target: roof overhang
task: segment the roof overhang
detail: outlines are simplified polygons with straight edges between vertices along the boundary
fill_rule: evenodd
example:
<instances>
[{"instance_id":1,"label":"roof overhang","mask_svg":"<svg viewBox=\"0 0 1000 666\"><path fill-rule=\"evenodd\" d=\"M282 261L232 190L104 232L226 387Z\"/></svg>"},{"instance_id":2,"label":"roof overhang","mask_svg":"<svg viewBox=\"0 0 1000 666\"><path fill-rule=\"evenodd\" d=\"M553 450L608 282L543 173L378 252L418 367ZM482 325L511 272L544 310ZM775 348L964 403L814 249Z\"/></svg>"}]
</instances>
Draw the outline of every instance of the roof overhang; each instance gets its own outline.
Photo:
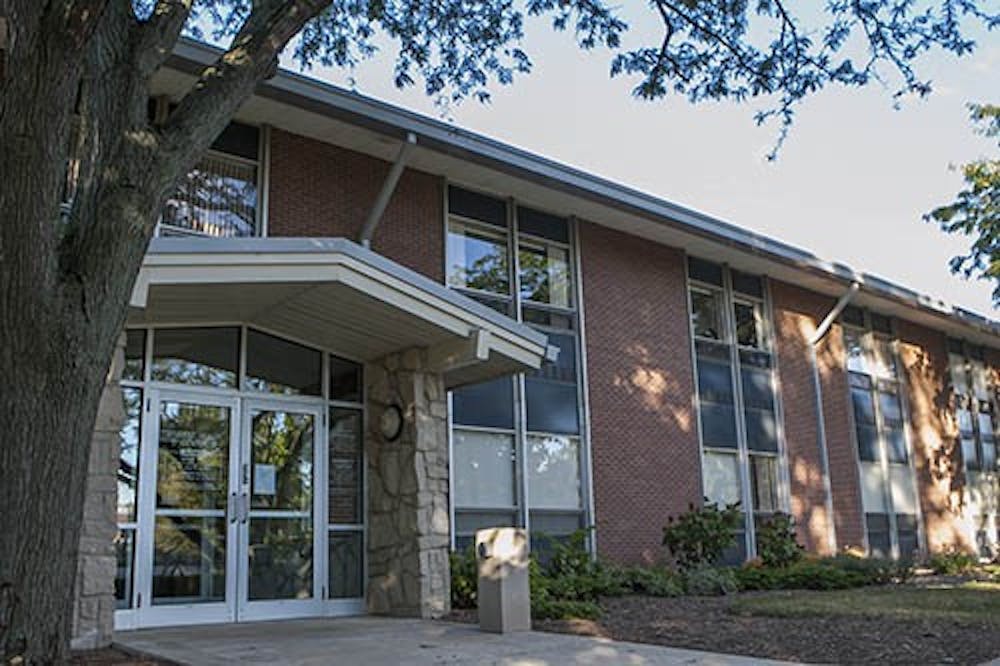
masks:
<instances>
[{"instance_id":1,"label":"roof overhang","mask_svg":"<svg viewBox=\"0 0 1000 666\"><path fill-rule=\"evenodd\" d=\"M548 346L546 336L450 289L346 239L201 239L157 238L150 244L132 295L129 324L192 325L243 323L365 362L410 348L426 348L431 369L442 373L448 388L538 368L544 361L555 359L556 348Z\"/></svg>"},{"instance_id":2,"label":"roof overhang","mask_svg":"<svg viewBox=\"0 0 1000 666\"><path fill-rule=\"evenodd\" d=\"M845 265L827 261L811 253L694 210L457 127L288 70L279 70L278 74L259 86L254 96L242 107L237 117L247 122L266 124L390 161L410 133L418 139L407 166L530 205L607 226L746 271L762 274L836 298L855 281L861 286L855 303L985 345L1000 348L1000 326L998 322ZM190 40L180 40L168 65L153 80L156 93L179 97L187 91L195 77L218 57L219 49Z\"/></svg>"}]
</instances>

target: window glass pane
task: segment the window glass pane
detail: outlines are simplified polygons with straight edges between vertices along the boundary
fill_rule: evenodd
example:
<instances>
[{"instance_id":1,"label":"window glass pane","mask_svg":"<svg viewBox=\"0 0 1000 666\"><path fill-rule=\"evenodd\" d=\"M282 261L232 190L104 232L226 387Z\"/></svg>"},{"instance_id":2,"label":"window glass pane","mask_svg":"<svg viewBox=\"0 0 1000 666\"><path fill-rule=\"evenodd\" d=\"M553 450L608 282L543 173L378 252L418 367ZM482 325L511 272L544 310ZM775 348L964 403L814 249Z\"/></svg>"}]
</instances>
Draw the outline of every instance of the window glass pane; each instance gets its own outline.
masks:
<instances>
[{"instance_id":1,"label":"window glass pane","mask_svg":"<svg viewBox=\"0 0 1000 666\"><path fill-rule=\"evenodd\" d=\"M153 380L186 384L195 384L231 388L235 388L239 363L239 328L184 328L180 329L156 329L153 334L153 358L151 374Z\"/></svg>"},{"instance_id":2,"label":"window glass pane","mask_svg":"<svg viewBox=\"0 0 1000 666\"><path fill-rule=\"evenodd\" d=\"M700 410L703 442L706 447L737 448L735 421L735 409L730 405L721 405L702 402Z\"/></svg>"},{"instance_id":3,"label":"window glass pane","mask_svg":"<svg viewBox=\"0 0 1000 666\"><path fill-rule=\"evenodd\" d=\"M738 344L742 346L756 348L762 347L762 342L758 328L757 308L752 304L736 302L734 305L734 316L736 327L736 336Z\"/></svg>"},{"instance_id":4,"label":"window glass pane","mask_svg":"<svg viewBox=\"0 0 1000 666\"><path fill-rule=\"evenodd\" d=\"M875 373L877 377L891 378L895 378L897 372L894 352L890 340L875 337L873 346L875 359Z\"/></svg>"},{"instance_id":5,"label":"window glass pane","mask_svg":"<svg viewBox=\"0 0 1000 666\"><path fill-rule=\"evenodd\" d=\"M166 201L161 217L164 235L190 234L223 237L252 236L256 234L258 201L257 168L255 164L250 164L215 153L204 156L180 182L176 190Z\"/></svg>"},{"instance_id":6,"label":"window glass pane","mask_svg":"<svg viewBox=\"0 0 1000 666\"><path fill-rule=\"evenodd\" d=\"M733 270L731 273L732 286L734 291L760 298L763 298L763 283L759 276L752 275Z\"/></svg>"},{"instance_id":7,"label":"window glass pane","mask_svg":"<svg viewBox=\"0 0 1000 666\"><path fill-rule=\"evenodd\" d=\"M237 122L231 122L213 142L212 149L256 161L258 157L259 128Z\"/></svg>"},{"instance_id":8,"label":"window glass pane","mask_svg":"<svg viewBox=\"0 0 1000 666\"><path fill-rule=\"evenodd\" d=\"M952 385L952 390L959 394L964 395L969 394L969 389L968 378L965 359L962 355L949 354L949 362L950 374Z\"/></svg>"},{"instance_id":9,"label":"window glass pane","mask_svg":"<svg viewBox=\"0 0 1000 666\"><path fill-rule=\"evenodd\" d=\"M556 312L528 306L522 307L523 321L526 323L542 327L566 330L572 330L575 328L573 315L565 313Z\"/></svg>"},{"instance_id":10,"label":"window glass pane","mask_svg":"<svg viewBox=\"0 0 1000 666\"><path fill-rule=\"evenodd\" d=\"M247 385L249 389L273 393L292 395L321 395L322 357L321 352L253 329L247 329L246 373Z\"/></svg>"},{"instance_id":11,"label":"window glass pane","mask_svg":"<svg viewBox=\"0 0 1000 666\"><path fill-rule=\"evenodd\" d=\"M852 388L851 393L855 420L859 425L866 424L875 424L875 416L873 399L870 391L857 388Z\"/></svg>"},{"instance_id":12,"label":"window glass pane","mask_svg":"<svg viewBox=\"0 0 1000 666\"><path fill-rule=\"evenodd\" d=\"M572 383L576 382L576 338L570 335L551 332L547 334L549 344L559 349L558 359L554 362L546 362L537 370L530 372L527 376L546 380Z\"/></svg>"},{"instance_id":13,"label":"window glass pane","mask_svg":"<svg viewBox=\"0 0 1000 666\"><path fill-rule=\"evenodd\" d=\"M116 609L122 609L131 607L132 603L134 579L134 563L135 529L126 529L118 531L114 541L114 545L116 553L116 570L114 582Z\"/></svg>"},{"instance_id":14,"label":"window glass pane","mask_svg":"<svg viewBox=\"0 0 1000 666\"><path fill-rule=\"evenodd\" d=\"M997 448L995 440L991 438L981 440L983 470L994 470L997 465Z\"/></svg>"},{"instance_id":15,"label":"window glass pane","mask_svg":"<svg viewBox=\"0 0 1000 666\"><path fill-rule=\"evenodd\" d=\"M737 448L734 401L732 387L732 380L729 363L721 363L714 359L708 360L700 355L697 363L702 437L704 446L732 448Z\"/></svg>"},{"instance_id":16,"label":"window glass pane","mask_svg":"<svg viewBox=\"0 0 1000 666\"><path fill-rule=\"evenodd\" d=\"M528 494L531 508L554 509L577 509L581 507L579 447L578 439L566 437L542 436L527 436L528 454Z\"/></svg>"},{"instance_id":17,"label":"window glass pane","mask_svg":"<svg viewBox=\"0 0 1000 666\"><path fill-rule=\"evenodd\" d=\"M885 433L885 437L889 462L892 463L904 464L908 461L908 457L906 444L905 431L901 428L895 428L887 429Z\"/></svg>"},{"instance_id":18,"label":"window glass pane","mask_svg":"<svg viewBox=\"0 0 1000 666\"><path fill-rule=\"evenodd\" d=\"M527 430L550 433L564 433L575 434L579 432L579 420L576 384L550 381L533 377L526 377L525 382L527 421Z\"/></svg>"},{"instance_id":19,"label":"window glass pane","mask_svg":"<svg viewBox=\"0 0 1000 666\"><path fill-rule=\"evenodd\" d=\"M363 596L363 550L363 534L358 532L330 531L329 536L329 561L328 586L330 598L359 598Z\"/></svg>"},{"instance_id":20,"label":"window glass pane","mask_svg":"<svg viewBox=\"0 0 1000 666\"><path fill-rule=\"evenodd\" d=\"M518 206L517 212L518 218L518 230L523 233L560 242L565 244L569 244L569 231L566 219L558 216Z\"/></svg>"},{"instance_id":21,"label":"window glass pane","mask_svg":"<svg viewBox=\"0 0 1000 666\"><path fill-rule=\"evenodd\" d=\"M883 315L877 314L873 312L870 315L871 326L873 331L890 335L892 334L892 323L891 318Z\"/></svg>"},{"instance_id":22,"label":"window glass pane","mask_svg":"<svg viewBox=\"0 0 1000 666\"><path fill-rule=\"evenodd\" d=\"M570 283L568 250L563 247L521 239L519 243L520 294L524 300L566 308L570 307Z\"/></svg>"},{"instance_id":23,"label":"window glass pane","mask_svg":"<svg viewBox=\"0 0 1000 666\"><path fill-rule=\"evenodd\" d=\"M498 428L513 429L513 386L509 376L486 382L465 386L452 391L453 423L458 424Z\"/></svg>"},{"instance_id":24,"label":"window glass pane","mask_svg":"<svg viewBox=\"0 0 1000 666\"><path fill-rule=\"evenodd\" d=\"M919 548L918 543L917 521L915 515L903 514L896 514L898 544L900 557L904 559L911 559L916 555Z\"/></svg>"},{"instance_id":25,"label":"window glass pane","mask_svg":"<svg viewBox=\"0 0 1000 666\"><path fill-rule=\"evenodd\" d=\"M140 381L144 379L144 374L143 370L145 354L145 345L146 333L144 329L128 329L126 333L125 362L122 374L122 379Z\"/></svg>"},{"instance_id":26,"label":"window glass pane","mask_svg":"<svg viewBox=\"0 0 1000 666\"><path fill-rule=\"evenodd\" d=\"M972 413L967 409L958 409L956 411L958 426L961 433L965 436L971 437L974 431L973 426Z\"/></svg>"},{"instance_id":27,"label":"window glass pane","mask_svg":"<svg viewBox=\"0 0 1000 666\"><path fill-rule=\"evenodd\" d=\"M770 370L753 368L742 364L741 371L744 405L750 409L773 410L774 404Z\"/></svg>"},{"instance_id":28,"label":"window glass pane","mask_svg":"<svg viewBox=\"0 0 1000 666\"><path fill-rule=\"evenodd\" d=\"M903 418L901 408L900 400L898 395L891 393L880 391L879 394L880 407L883 419L887 425L898 425L903 423Z\"/></svg>"},{"instance_id":29,"label":"window glass pane","mask_svg":"<svg viewBox=\"0 0 1000 666\"><path fill-rule=\"evenodd\" d=\"M982 361L975 360L971 362L971 368L973 391L976 398L984 401L989 399L989 394L986 369Z\"/></svg>"},{"instance_id":30,"label":"window glass pane","mask_svg":"<svg viewBox=\"0 0 1000 666\"><path fill-rule=\"evenodd\" d=\"M871 556L876 557L886 558L891 556L891 545L888 514L881 514L869 513L865 515L867 533L869 544L869 551Z\"/></svg>"},{"instance_id":31,"label":"window glass pane","mask_svg":"<svg viewBox=\"0 0 1000 666\"><path fill-rule=\"evenodd\" d=\"M856 429L859 451L859 458L863 461L876 461L879 459L878 452L878 440L877 431L874 425L866 425L859 423Z\"/></svg>"},{"instance_id":32,"label":"window glass pane","mask_svg":"<svg viewBox=\"0 0 1000 666\"><path fill-rule=\"evenodd\" d=\"M447 244L448 268L448 284L453 287L474 289L498 294L509 295L509 267L507 239L505 233L482 225L475 225L451 219L449 222Z\"/></svg>"},{"instance_id":33,"label":"window glass pane","mask_svg":"<svg viewBox=\"0 0 1000 666\"><path fill-rule=\"evenodd\" d=\"M348 402L360 402L362 394L362 365L336 356L329 355L329 399Z\"/></svg>"},{"instance_id":34,"label":"window glass pane","mask_svg":"<svg viewBox=\"0 0 1000 666\"><path fill-rule=\"evenodd\" d=\"M688 257L688 272L691 279L719 286L723 286L722 267L718 264L693 257Z\"/></svg>"},{"instance_id":35,"label":"window glass pane","mask_svg":"<svg viewBox=\"0 0 1000 666\"><path fill-rule=\"evenodd\" d=\"M507 227L506 214L506 205L504 201L478 193L451 186L448 189L448 200L449 212L502 227Z\"/></svg>"},{"instance_id":36,"label":"window glass pane","mask_svg":"<svg viewBox=\"0 0 1000 666\"><path fill-rule=\"evenodd\" d=\"M516 505L514 486L514 441L512 435L460 430L453 431L453 464L455 499L455 506L466 508L483 508L512 507Z\"/></svg>"},{"instance_id":37,"label":"window glass pane","mask_svg":"<svg viewBox=\"0 0 1000 666\"><path fill-rule=\"evenodd\" d=\"M359 524L363 521L362 466L362 415L359 411L337 408L330 408L328 438L329 462L328 487L328 519L331 524Z\"/></svg>"},{"instance_id":38,"label":"window glass pane","mask_svg":"<svg viewBox=\"0 0 1000 666\"><path fill-rule=\"evenodd\" d=\"M519 525L514 512L496 511L473 511L456 509L455 522L455 529L456 535L466 535L473 536L476 530L494 527L510 527ZM456 537L456 549L461 548Z\"/></svg>"},{"instance_id":39,"label":"window glass pane","mask_svg":"<svg viewBox=\"0 0 1000 666\"><path fill-rule=\"evenodd\" d=\"M691 290L692 324L694 335L698 337L719 340L723 340L723 331L721 323L721 295L714 292L710 293Z\"/></svg>"},{"instance_id":40,"label":"window glass pane","mask_svg":"<svg viewBox=\"0 0 1000 666\"><path fill-rule=\"evenodd\" d=\"M863 332L848 328L844 328L844 340L848 371L866 374L869 374L869 370L863 344Z\"/></svg>"},{"instance_id":41,"label":"window glass pane","mask_svg":"<svg viewBox=\"0 0 1000 666\"><path fill-rule=\"evenodd\" d=\"M226 589L226 539L227 519L223 517L201 516L156 516L155 523L152 586L153 604L185 604L224 601Z\"/></svg>"},{"instance_id":42,"label":"window glass pane","mask_svg":"<svg viewBox=\"0 0 1000 666\"><path fill-rule=\"evenodd\" d=\"M980 412L977 416L979 433L981 438L992 438L994 434L993 420L991 414L987 412Z\"/></svg>"},{"instance_id":43,"label":"window glass pane","mask_svg":"<svg viewBox=\"0 0 1000 666\"><path fill-rule=\"evenodd\" d=\"M117 478L117 521L121 523L135 522L136 518L136 496L139 472L139 453L141 430L142 390L123 386L121 390L125 415L125 420L120 431L120 451Z\"/></svg>"},{"instance_id":44,"label":"window glass pane","mask_svg":"<svg viewBox=\"0 0 1000 666\"><path fill-rule=\"evenodd\" d=\"M778 475L777 458L773 456L749 455L750 465L750 476L753 505L753 511L761 513L773 513L779 510L778 493Z\"/></svg>"},{"instance_id":45,"label":"window glass pane","mask_svg":"<svg viewBox=\"0 0 1000 666\"><path fill-rule=\"evenodd\" d=\"M981 468L978 449L975 438L962 438L961 442L963 457L965 462L966 468L976 470Z\"/></svg>"},{"instance_id":46,"label":"window glass pane","mask_svg":"<svg viewBox=\"0 0 1000 666\"><path fill-rule=\"evenodd\" d=\"M724 453L712 451L704 451L704 492L707 503L723 506L734 503L739 502L741 496L738 467L738 460L736 454Z\"/></svg>"},{"instance_id":47,"label":"window glass pane","mask_svg":"<svg viewBox=\"0 0 1000 666\"><path fill-rule=\"evenodd\" d=\"M554 543L565 542L569 536L583 527L582 514L578 513L554 512L536 510L530 512L529 517L531 529L529 535L530 551L543 565L548 562L552 555Z\"/></svg>"},{"instance_id":48,"label":"window glass pane","mask_svg":"<svg viewBox=\"0 0 1000 666\"><path fill-rule=\"evenodd\" d=\"M846 306L843 310L840 318L843 323L859 327L865 327L864 312L861 308L853 306Z\"/></svg>"},{"instance_id":49,"label":"window glass pane","mask_svg":"<svg viewBox=\"0 0 1000 666\"><path fill-rule=\"evenodd\" d=\"M734 400L730 367L728 363L720 362L715 359L708 360L701 356L697 360L698 376L698 388L700 397L703 402L711 402L731 405Z\"/></svg>"},{"instance_id":50,"label":"window glass pane","mask_svg":"<svg viewBox=\"0 0 1000 666\"><path fill-rule=\"evenodd\" d=\"M306 599L313 596L313 530L311 518L283 518L271 517L257 520L251 517L248 531L248 541L247 594L250 601L280 599Z\"/></svg>"},{"instance_id":51,"label":"window glass pane","mask_svg":"<svg viewBox=\"0 0 1000 666\"><path fill-rule=\"evenodd\" d=\"M777 424L773 411L746 409L745 413L746 417L747 445L750 450L774 452L778 452Z\"/></svg>"}]
</instances>

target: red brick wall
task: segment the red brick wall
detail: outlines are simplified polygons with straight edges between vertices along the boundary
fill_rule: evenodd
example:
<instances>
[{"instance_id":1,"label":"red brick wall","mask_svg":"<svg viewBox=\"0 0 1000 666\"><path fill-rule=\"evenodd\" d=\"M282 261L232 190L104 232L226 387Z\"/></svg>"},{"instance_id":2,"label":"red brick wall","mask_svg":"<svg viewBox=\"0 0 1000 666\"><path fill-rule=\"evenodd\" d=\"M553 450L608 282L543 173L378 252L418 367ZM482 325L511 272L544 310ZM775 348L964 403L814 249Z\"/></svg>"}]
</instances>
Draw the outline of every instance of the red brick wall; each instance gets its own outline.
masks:
<instances>
[{"instance_id":1,"label":"red brick wall","mask_svg":"<svg viewBox=\"0 0 1000 666\"><path fill-rule=\"evenodd\" d=\"M945 334L898 319L899 356L906 385L911 437L921 510L927 545L931 551L953 548L970 549L974 543L972 531L963 523L961 502L964 479L963 465L950 397L948 359Z\"/></svg>"},{"instance_id":2,"label":"red brick wall","mask_svg":"<svg viewBox=\"0 0 1000 666\"><path fill-rule=\"evenodd\" d=\"M771 281L771 287L780 383L791 488L791 509L798 525L800 539L811 551L826 552L829 520L826 510L817 434L814 389L808 341L822 319L834 305L835 300L779 281ZM823 396L825 427L833 499L834 521L839 548L863 545L864 531L856 453L851 431L850 406L841 327L834 325L819 346L818 355Z\"/></svg>"},{"instance_id":3,"label":"red brick wall","mask_svg":"<svg viewBox=\"0 0 1000 666\"><path fill-rule=\"evenodd\" d=\"M271 133L270 150L268 232L270 236L343 236L355 241L391 166L388 162L295 134L273 129ZM443 281L444 248L442 180L426 173L406 169L400 180L373 239L373 249L386 256L437 281Z\"/></svg>"},{"instance_id":4,"label":"red brick wall","mask_svg":"<svg viewBox=\"0 0 1000 666\"><path fill-rule=\"evenodd\" d=\"M598 551L603 556L624 561L654 561L661 553L662 528L670 516L684 512L690 503L700 503L701 489L699 445L693 403L695 389L691 358L686 296L684 255L679 251L589 223L580 223L580 243L583 280L595 504Z\"/></svg>"}]
</instances>

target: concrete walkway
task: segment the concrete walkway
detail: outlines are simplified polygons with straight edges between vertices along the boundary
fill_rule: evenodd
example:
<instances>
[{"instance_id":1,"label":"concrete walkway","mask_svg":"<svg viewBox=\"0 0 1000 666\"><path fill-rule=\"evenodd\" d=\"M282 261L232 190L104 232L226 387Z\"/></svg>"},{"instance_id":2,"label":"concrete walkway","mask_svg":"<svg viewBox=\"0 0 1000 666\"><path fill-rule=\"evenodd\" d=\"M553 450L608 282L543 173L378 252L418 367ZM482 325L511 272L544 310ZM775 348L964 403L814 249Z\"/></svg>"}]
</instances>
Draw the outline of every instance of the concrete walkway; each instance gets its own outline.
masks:
<instances>
[{"instance_id":1,"label":"concrete walkway","mask_svg":"<svg viewBox=\"0 0 1000 666\"><path fill-rule=\"evenodd\" d=\"M237 664L272 664L321 665L334 664L374 666L404 664L495 664L507 666L543 666L559 664L597 664L715 666L744 666L781 663L759 659L551 633L529 632L502 636L480 632L476 626L445 622L367 617L317 619L143 630L116 633L116 644L192 666L217 666Z\"/></svg>"}]
</instances>

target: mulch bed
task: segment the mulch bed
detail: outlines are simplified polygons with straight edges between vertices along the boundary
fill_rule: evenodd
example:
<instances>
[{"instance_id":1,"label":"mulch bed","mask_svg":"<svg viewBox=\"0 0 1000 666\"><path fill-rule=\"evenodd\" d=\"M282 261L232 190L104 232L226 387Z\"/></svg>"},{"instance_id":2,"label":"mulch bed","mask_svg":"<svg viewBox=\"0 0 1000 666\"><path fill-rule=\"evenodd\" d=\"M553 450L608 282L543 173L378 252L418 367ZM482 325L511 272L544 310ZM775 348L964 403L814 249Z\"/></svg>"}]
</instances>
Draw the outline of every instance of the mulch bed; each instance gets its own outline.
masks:
<instances>
[{"instance_id":1,"label":"mulch bed","mask_svg":"<svg viewBox=\"0 0 1000 666\"><path fill-rule=\"evenodd\" d=\"M536 630L597 636L619 640L784 660L815 663L888 664L912 665L919 664L980 664L1000 655L1000 634L994 624L984 622L981 626L934 621L881 619L877 621L860 617L825 617L779 618L738 615L729 611L735 597L696 597L662 598L628 596L602 599L603 617L595 621L540 621L533 623ZM454 611L448 620L476 622L475 611Z\"/></svg>"},{"instance_id":2,"label":"mulch bed","mask_svg":"<svg viewBox=\"0 0 1000 666\"><path fill-rule=\"evenodd\" d=\"M176 666L175 662L155 658L115 647L94 650L72 652L68 663L72 666Z\"/></svg>"}]
</instances>

